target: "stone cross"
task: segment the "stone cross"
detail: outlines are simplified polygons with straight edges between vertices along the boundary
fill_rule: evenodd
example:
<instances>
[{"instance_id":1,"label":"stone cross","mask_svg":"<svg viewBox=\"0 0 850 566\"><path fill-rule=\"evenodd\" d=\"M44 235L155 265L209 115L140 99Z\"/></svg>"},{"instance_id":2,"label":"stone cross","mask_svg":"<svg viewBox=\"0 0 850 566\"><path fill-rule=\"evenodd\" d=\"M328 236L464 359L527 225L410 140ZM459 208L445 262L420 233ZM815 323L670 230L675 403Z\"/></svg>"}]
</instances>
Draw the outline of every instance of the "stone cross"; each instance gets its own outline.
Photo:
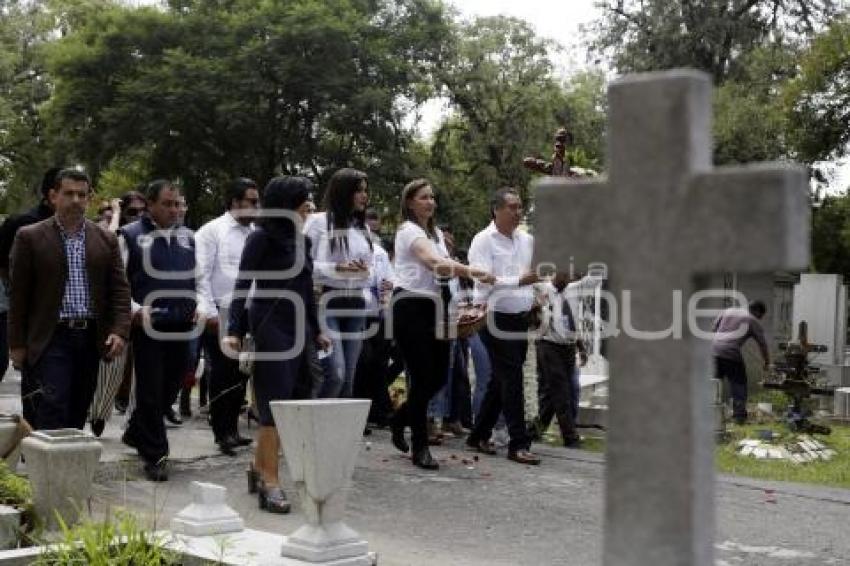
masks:
<instances>
[{"instance_id":1,"label":"stone cross","mask_svg":"<svg viewBox=\"0 0 850 566\"><path fill-rule=\"evenodd\" d=\"M607 450L604 564L608 566L713 566L714 520L714 484L709 341L690 336L686 318L681 336L671 325L674 313L684 303L685 315L691 294L706 285L706 274L729 270L754 273L807 267L809 214L805 171L798 167L777 163L712 169L711 116L711 87L708 75L687 69L624 77L609 86L608 181L545 178L536 186L536 262L553 262L565 271L572 260L579 269L594 261L608 264L609 290L617 299L621 333L610 341L610 408ZM654 340L640 339L632 329L657 332Z\"/></svg>"}]
</instances>

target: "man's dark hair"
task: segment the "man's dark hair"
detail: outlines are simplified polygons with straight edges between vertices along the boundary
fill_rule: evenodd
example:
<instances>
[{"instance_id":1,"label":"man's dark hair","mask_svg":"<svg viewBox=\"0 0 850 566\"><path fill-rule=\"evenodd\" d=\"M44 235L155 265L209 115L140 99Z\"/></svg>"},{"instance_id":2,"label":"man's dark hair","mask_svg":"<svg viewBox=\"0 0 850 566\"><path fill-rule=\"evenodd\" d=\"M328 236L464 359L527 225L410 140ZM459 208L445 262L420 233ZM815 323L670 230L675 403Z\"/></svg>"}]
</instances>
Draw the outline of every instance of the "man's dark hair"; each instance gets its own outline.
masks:
<instances>
[{"instance_id":1,"label":"man's dark hair","mask_svg":"<svg viewBox=\"0 0 850 566\"><path fill-rule=\"evenodd\" d=\"M495 209L503 207L506 203L506 197L509 195L513 195L519 198L519 193L514 187L503 187L496 190L491 197L490 204L491 218L495 218Z\"/></svg>"},{"instance_id":2,"label":"man's dark hair","mask_svg":"<svg viewBox=\"0 0 850 566\"><path fill-rule=\"evenodd\" d=\"M758 318L762 317L766 314L767 310L766 306L764 302L760 300L755 300L749 303L748 308L749 312L754 316Z\"/></svg>"},{"instance_id":3,"label":"man's dark hair","mask_svg":"<svg viewBox=\"0 0 850 566\"><path fill-rule=\"evenodd\" d=\"M177 186L167 179L158 179L149 183L145 189L145 198L148 203L157 202L162 191L171 188L177 189Z\"/></svg>"},{"instance_id":4,"label":"man's dark hair","mask_svg":"<svg viewBox=\"0 0 850 566\"><path fill-rule=\"evenodd\" d=\"M259 191L259 187L255 181L249 178L244 177L240 177L234 179L228 183L226 190L226 206L227 210L232 209L234 200L243 200L248 189L255 189Z\"/></svg>"},{"instance_id":5,"label":"man's dark hair","mask_svg":"<svg viewBox=\"0 0 850 566\"><path fill-rule=\"evenodd\" d=\"M41 181L40 190L42 197L46 199L50 190L57 186L57 174L63 169L60 167L51 167L45 171Z\"/></svg>"},{"instance_id":6,"label":"man's dark hair","mask_svg":"<svg viewBox=\"0 0 850 566\"><path fill-rule=\"evenodd\" d=\"M69 179L78 182L85 182L91 189L91 181L88 175L85 173L76 169L66 168L67 169L62 169L56 174L53 188L58 189L64 179Z\"/></svg>"}]
</instances>

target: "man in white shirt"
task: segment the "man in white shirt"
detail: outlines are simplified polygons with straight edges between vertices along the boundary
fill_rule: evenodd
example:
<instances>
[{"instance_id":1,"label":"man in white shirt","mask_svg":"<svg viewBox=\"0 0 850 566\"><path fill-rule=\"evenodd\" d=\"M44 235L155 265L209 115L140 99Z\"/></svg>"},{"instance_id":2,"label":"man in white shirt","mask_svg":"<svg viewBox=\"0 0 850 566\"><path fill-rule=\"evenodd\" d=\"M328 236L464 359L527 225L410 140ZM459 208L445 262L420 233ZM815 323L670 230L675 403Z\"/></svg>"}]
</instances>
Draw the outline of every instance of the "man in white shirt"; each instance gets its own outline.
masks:
<instances>
[{"instance_id":1,"label":"man in white shirt","mask_svg":"<svg viewBox=\"0 0 850 566\"><path fill-rule=\"evenodd\" d=\"M215 439L222 453L235 457L235 447L249 445L252 440L240 436L238 432L238 419L245 394L245 381L239 370L238 360L228 357L222 352L219 339L220 311L229 307L245 242L252 229L252 221L260 201L260 194L255 181L245 178L238 178L230 182L226 195L228 210L220 216L202 226L195 234L196 247L198 308L206 320L206 330L203 336L203 344L211 368L209 388L210 417Z\"/></svg>"},{"instance_id":2,"label":"man in white shirt","mask_svg":"<svg viewBox=\"0 0 850 566\"><path fill-rule=\"evenodd\" d=\"M509 434L508 458L519 463L536 465L540 463L539 457L529 451L531 440L526 427L524 405L523 364L527 355L529 315L533 302L532 284L538 281L536 273L532 271L533 237L518 229L523 213L522 200L514 188L501 188L495 192L491 201L492 223L473 238L468 254L470 265L483 269L497 277L493 286L475 281L474 303L486 304L489 311L487 327L481 331L482 340L487 348L491 362L492 372L475 426L467 440L469 446L485 454L496 454L489 439L500 414L504 414Z\"/></svg>"},{"instance_id":3,"label":"man in white shirt","mask_svg":"<svg viewBox=\"0 0 850 566\"><path fill-rule=\"evenodd\" d=\"M578 312L578 306L580 283L576 282L567 285L568 277L560 274L540 285L541 321L536 347L536 355L538 374L538 417L535 424L541 434L548 428L553 416L557 419L564 447L580 447L581 441L577 433L573 406L577 403L578 387L573 385L576 369L576 355L578 351L583 366L587 359L585 347L578 335L574 313Z\"/></svg>"}]
</instances>

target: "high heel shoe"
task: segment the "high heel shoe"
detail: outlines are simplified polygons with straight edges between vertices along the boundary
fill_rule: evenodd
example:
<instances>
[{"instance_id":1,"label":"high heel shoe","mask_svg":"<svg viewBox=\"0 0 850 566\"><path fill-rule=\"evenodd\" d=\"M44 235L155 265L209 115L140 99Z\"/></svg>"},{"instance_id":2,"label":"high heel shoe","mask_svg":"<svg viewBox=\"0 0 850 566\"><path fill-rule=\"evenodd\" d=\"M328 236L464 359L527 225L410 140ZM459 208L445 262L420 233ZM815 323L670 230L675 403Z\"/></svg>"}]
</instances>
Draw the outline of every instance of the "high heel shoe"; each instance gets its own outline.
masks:
<instances>
[{"instance_id":1,"label":"high heel shoe","mask_svg":"<svg viewBox=\"0 0 850 566\"><path fill-rule=\"evenodd\" d=\"M439 465L436 460L434 460L428 448L426 447L415 452L412 458L413 465L428 470L435 470L439 469Z\"/></svg>"},{"instance_id":2,"label":"high heel shoe","mask_svg":"<svg viewBox=\"0 0 850 566\"><path fill-rule=\"evenodd\" d=\"M290 512L291 506L284 493L280 487L268 487L261 483L259 487L258 503L261 510L276 514L286 514Z\"/></svg>"},{"instance_id":3,"label":"high heel shoe","mask_svg":"<svg viewBox=\"0 0 850 566\"><path fill-rule=\"evenodd\" d=\"M404 436L404 426L400 425L396 422L391 423L391 439L392 443L397 449L403 453L408 453L410 449L409 445Z\"/></svg>"},{"instance_id":4,"label":"high heel shoe","mask_svg":"<svg viewBox=\"0 0 850 566\"><path fill-rule=\"evenodd\" d=\"M257 493L260 480L260 475L252 463L246 471L247 478L248 484L248 492L251 494Z\"/></svg>"}]
</instances>

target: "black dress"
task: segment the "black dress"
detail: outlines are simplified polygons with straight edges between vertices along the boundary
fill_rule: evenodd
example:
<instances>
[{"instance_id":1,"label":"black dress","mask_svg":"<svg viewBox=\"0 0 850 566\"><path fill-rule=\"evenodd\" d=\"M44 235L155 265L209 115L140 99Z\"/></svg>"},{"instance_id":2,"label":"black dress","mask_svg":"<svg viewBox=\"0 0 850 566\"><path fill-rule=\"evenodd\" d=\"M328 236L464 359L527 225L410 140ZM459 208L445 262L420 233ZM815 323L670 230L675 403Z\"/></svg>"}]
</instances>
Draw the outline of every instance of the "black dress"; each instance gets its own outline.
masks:
<instances>
[{"instance_id":1,"label":"black dress","mask_svg":"<svg viewBox=\"0 0 850 566\"><path fill-rule=\"evenodd\" d=\"M318 335L318 328L312 278L312 263L309 253L310 240L297 236L291 239L282 239L273 236L261 226L248 236L242 255L229 317L228 335L242 337L249 331L255 338L257 357L254 366L253 383L260 425L274 426L269 401L297 399L300 379L309 378L307 346ZM256 290L246 311L245 304L251 286L256 281Z\"/></svg>"}]
</instances>

